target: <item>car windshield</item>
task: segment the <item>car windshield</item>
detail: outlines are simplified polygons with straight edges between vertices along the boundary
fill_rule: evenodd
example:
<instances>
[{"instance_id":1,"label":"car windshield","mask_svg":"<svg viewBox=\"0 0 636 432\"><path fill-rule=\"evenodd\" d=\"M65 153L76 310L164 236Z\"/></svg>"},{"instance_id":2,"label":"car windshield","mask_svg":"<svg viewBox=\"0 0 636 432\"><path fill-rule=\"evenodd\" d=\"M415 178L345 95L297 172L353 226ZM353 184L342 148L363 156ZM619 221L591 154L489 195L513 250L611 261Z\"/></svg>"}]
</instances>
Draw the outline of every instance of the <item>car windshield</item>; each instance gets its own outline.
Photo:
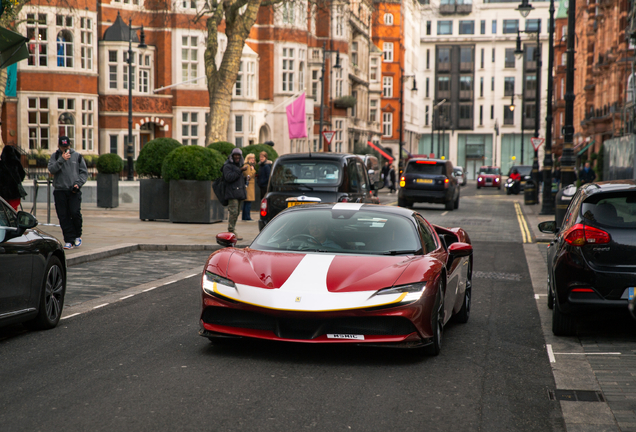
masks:
<instances>
[{"instance_id":1,"label":"car windshield","mask_svg":"<svg viewBox=\"0 0 636 432\"><path fill-rule=\"evenodd\" d=\"M293 184L303 184L319 186L333 186L339 184L342 173L341 167L335 162L316 159L315 160L308 159L304 160L291 160L277 163L277 164L271 176L271 185L278 186Z\"/></svg>"},{"instance_id":2,"label":"car windshield","mask_svg":"<svg viewBox=\"0 0 636 432\"><path fill-rule=\"evenodd\" d=\"M337 204L331 209L306 209L283 212L267 225L250 246L252 249L264 251L295 251L383 255L392 255L421 253L422 248L415 226L407 217L370 210L357 210Z\"/></svg>"},{"instance_id":3,"label":"car windshield","mask_svg":"<svg viewBox=\"0 0 636 432\"><path fill-rule=\"evenodd\" d=\"M500 175L500 169L497 167L481 167L480 170L480 174L485 175Z\"/></svg>"},{"instance_id":4,"label":"car windshield","mask_svg":"<svg viewBox=\"0 0 636 432\"><path fill-rule=\"evenodd\" d=\"M438 164L434 162L430 161L412 161L407 164L405 172L407 174L413 174L436 175L444 175L444 164Z\"/></svg>"},{"instance_id":5,"label":"car windshield","mask_svg":"<svg viewBox=\"0 0 636 432\"><path fill-rule=\"evenodd\" d=\"M581 213L582 217L590 221L603 225L625 228L636 228L636 193L632 192L621 192L623 193L600 194L593 195L581 205Z\"/></svg>"}]
</instances>

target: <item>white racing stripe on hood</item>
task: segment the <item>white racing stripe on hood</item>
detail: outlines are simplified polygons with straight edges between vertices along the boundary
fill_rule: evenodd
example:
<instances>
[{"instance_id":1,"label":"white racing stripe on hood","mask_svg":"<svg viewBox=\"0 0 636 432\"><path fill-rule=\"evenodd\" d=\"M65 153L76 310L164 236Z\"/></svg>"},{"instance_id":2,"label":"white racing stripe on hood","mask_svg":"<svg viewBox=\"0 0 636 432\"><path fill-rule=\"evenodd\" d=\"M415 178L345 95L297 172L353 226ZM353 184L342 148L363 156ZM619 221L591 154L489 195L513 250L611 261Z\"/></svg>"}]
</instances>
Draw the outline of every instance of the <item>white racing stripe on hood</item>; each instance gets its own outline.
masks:
<instances>
[{"instance_id":1,"label":"white racing stripe on hood","mask_svg":"<svg viewBox=\"0 0 636 432\"><path fill-rule=\"evenodd\" d=\"M336 203L332 208L332 210L345 210L358 211L365 204L361 203Z\"/></svg>"},{"instance_id":2,"label":"white racing stripe on hood","mask_svg":"<svg viewBox=\"0 0 636 432\"><path fill-rule=\"evenodd\" d=\"M218 284L214 288L219 294L241 302L271 309L314 312L364 308L400 302L407 294L391 294L372 297L373 291L339 292L329 292L327 286L327 275L331 264L337 255L317 253L309 253L303 258L283 285L278 289L265 289L236 283L236 289Z\"/></svg>"}]
</instances>

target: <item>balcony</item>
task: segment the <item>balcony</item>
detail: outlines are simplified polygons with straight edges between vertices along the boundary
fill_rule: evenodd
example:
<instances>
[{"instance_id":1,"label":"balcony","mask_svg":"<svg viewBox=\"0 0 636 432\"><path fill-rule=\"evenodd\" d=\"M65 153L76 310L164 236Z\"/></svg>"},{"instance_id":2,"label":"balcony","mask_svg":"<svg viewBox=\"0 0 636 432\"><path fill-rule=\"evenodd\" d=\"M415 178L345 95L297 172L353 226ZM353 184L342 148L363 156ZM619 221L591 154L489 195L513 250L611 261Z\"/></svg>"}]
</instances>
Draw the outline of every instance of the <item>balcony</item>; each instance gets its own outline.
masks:
<instances>
[{"instance_id":1,"label":"balcony","mask_svg":"<svg viewBox=\"0 0 636 432\"><path fill-rule=\"evenodd\" d=\"M460 62L460 71L465 71L472 72L474 69L474 62Z\"/></svg>"},{"instance_id":2,"label":"balcony","mask_svg":"<svg viewBox=\"0 0 636 432\"><path fill-rule=\"evenodd\" d=\"M445 99L450 100L450 90L438 90L437 92L436 99L441 100L441 99Z\"/></svg>"},{"instance_id":3,"label":"balcony","mask_svg":"<svg viewBox=\"0 0 636 432\"><path fill-rule=\"evenodd\" d=\"M534 100L536 97L536 89L525 89L524 96L524 98L530 100Z\"/></svg>"},{"instance_id":4,"label":"balcony","mask_svg":"<svg viewBox=\"0 0 636 432\"><path fill-rule=\"evenodd\" d=\"M458 125L459 129L472 129L474 120L473 118L469 118L465 119L461 118L458 121Z\"/></svg>"},{"instance_id":5,"label":"balcony","mask_svg":"<svg viewBox=\"0 0 636 432\"><path fill-rule=\"evenodd\" d=\"M463 100L472 100L474 97L474 91L472 90L460 90L459 94L459 98Z\"/></svg>"},{"instance_id":6,"label":"balcony","mask_svg":"<svg viewBox=\"0 0 636 432\"><path fill-rule=\"evenodd\" d=\"M450 70L450 62L438 62L437 65L437 70L440 72L449 72Z\"/></svg>"}]
</instances>

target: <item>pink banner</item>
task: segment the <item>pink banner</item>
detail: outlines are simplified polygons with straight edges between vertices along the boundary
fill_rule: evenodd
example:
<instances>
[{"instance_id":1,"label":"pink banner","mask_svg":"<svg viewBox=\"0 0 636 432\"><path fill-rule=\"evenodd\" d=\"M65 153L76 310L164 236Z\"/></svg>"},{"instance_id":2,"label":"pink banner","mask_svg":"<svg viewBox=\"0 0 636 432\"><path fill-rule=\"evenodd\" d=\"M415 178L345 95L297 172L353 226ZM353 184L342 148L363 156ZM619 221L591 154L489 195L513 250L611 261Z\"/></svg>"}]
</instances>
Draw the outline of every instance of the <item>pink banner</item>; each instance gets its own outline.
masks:
<instances>
[{"instance_id":1,"label":"pink banner","mask_svg":"<svg viewBox=\"0 0 636 432\"><path fill-rule=\"evenodd\" d=\"M286 107L287 118L288 122L289 136L290 139L305 138L307 137L305 102L306 94L302 93L299 97Z\"/></svg>"}]
</instances>

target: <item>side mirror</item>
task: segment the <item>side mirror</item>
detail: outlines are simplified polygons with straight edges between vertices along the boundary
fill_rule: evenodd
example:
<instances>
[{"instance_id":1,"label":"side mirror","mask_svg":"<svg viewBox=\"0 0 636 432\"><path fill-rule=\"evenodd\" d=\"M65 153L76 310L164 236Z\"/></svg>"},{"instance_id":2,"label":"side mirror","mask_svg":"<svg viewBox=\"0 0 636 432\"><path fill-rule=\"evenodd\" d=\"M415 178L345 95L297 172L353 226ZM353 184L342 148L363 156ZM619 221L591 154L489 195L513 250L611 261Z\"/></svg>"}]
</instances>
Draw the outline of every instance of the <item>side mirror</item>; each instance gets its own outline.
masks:
<instances>
[{"instance_id":1,"label":"side mirror","mask_svg":"<svg viewBox=\"0 0 636 432\"><path fill-rule=\"evenodd\" d=\"M556 234L557 230L556 225L556 221L552 220L553 221L545 221L538 224L538 226L539 230L543 233L552 234Z\"/></svg>"},{"instance_id":2,"label":"side mirror","mask_svg":"<svg viewBox=\"0 0 636 432\"><path fill-rule=\"evenodd\" d=\"M473 249L471 245L466 243L460 242L455 242L450 245L448 249L449 253L454 257L464 257L472 255Z\"/></svg>"},{"instance_id":3,"label":"side mirror","mask_svg":"<svg viewBox=\"0 0 636 432\"><path fill-rule=\"evenodd\" d=\"M383 188L385 185L384 181L382 180L378 180L380 181L375 182L373 186L375 191Z\"/></svg>"},{"instance_id":4,"label":"side mirror","mask_svg":"<svg viewBox=\"0 0 636 432\"><path fill-rule=\"evenodd\" d=\"M18 229L22 231L36 227L38 223L37 219L31 214L20 210L17 214Z\"/></svg>"},{"instance_id":5,"label":"side mirror","mask_svg":"<svg viewBox=\"0 0 636 432\"><path fill-rule=\"evenodd\" d=\"M216 241L220 246L227 247L234 247L237 242L237 239L235 234L230 232L223 232L225 233L220 233L216 235Z\"/></svg>"}]
</instances>

